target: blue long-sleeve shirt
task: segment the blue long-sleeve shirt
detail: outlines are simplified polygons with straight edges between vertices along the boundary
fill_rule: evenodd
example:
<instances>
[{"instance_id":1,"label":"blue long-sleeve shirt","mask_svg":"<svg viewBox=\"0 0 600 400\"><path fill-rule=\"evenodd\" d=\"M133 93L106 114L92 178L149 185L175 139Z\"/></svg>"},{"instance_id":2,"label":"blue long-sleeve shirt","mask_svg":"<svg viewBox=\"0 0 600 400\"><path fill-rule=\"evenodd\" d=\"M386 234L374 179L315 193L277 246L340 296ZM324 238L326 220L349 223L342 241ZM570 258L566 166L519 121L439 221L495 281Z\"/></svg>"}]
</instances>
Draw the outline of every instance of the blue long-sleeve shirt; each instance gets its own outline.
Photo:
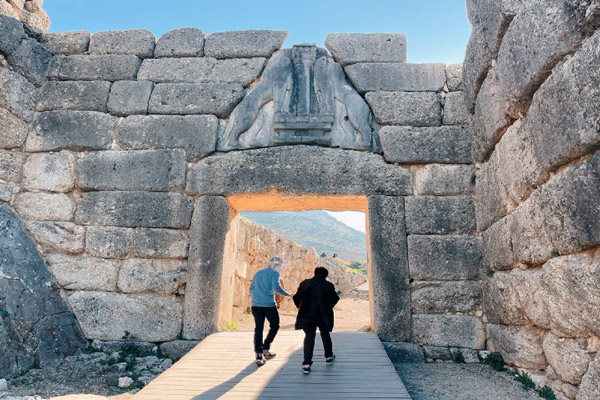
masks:
<instances>
[{"instance_id":1,"label":"blue long-sleeve shirt","mask_svg":"<svg viewBox=\"0 0 600 400\"><path fill-rule=\"evenodd\" d=\"M265 268L257 272L254 276L249 289L252 299L252 305L259 307L276 307L275 296L275 292L285 296L289 296L289 293L282 288L279 283L279 273L273 269L269 268Z\"/></svg>"}]
</instances>

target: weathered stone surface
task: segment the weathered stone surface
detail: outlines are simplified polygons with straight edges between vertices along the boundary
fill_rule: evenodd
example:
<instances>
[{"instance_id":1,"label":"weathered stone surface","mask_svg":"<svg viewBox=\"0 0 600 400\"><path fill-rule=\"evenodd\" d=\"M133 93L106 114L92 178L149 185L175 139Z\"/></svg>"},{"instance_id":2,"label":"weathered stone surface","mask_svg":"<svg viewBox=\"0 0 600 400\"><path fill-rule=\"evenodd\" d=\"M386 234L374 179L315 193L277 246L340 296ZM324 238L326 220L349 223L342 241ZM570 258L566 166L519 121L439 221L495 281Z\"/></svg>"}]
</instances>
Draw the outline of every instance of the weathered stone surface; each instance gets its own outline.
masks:
<instances>
[{"instance_id":1,"label":"weathered stone surface","mask_svg":"<svg viewBox=\"0 0 600 400\"><path fill-rule=\"evenodd\" d=\"M230 59L217 61L208 78L208 82L239 83L246 87L258 78L265 64L266 58L255 57L257 58Z\"/></svg>"},{"instance_id":2,"label":"weathered stone surface","mask_svg":"<svg viewBox=\"0 0 600 400\"><path fill-rule=\"evenodd\" d=\"M52 274L62 288L68 290L91 290L112 291L116 290L117 279L119 268L119 262L115 260L108 260L100 258L95 258L83 255L75 256L55 254L48 254L47 259L49 264L49 268Z\"/></svg>"},{"instance_id":3,"label":"weathered stone surface","mask_svg":"<svg viewBox=\"0 0 600 400\"><path fill-rule=\"evenodd\" d=\"M549 364L551 365L562 381L565 381L575 385L579 385L583 376L584 376L592 359L585 349L582 348L575 339L560 338L549 332L545 337L543 343L544 354Z\"/></svg>"},{"instance_id":4,"label":"weathered stone surface","mask_svg":"<svg viewBox=\"0 0 600 400\"><path fill-rule=\"evenodd\" d=\"M183 151L177 149L173 150L146 150L124 151L109 151L88 153L77 162L76 181L79 188L86 190L135 190L166 191L176 188L183 188L185 183L186 165Z\"/></svg>"},{"instance_id":5,"label":"weathered stone surface","mask_svg":"<svg viewBox=\"0 0 600 400\"><path fill-rule=\"evenodd\" d=\"M17 19L8 17L4 15L0 15L0 35L3 39L0 43L0 52L6 55L10 55L17 47L20 43L22 39L26 37L26 35L22 25Z\"/></svg>"},{"instance_id":6,"label":"weathered stone surface","mask_svg":"<svg viewBox=\"0 0 600 400\"><path fill-rule=\"evenodd\" d=\"M210 115L201 115L199 116L134 116L123 119L117 128L117 135L118 141L122 148L131 149L178 148L185 150L187 161L196 161L214 152L216 147L218 124L218 119Z\"/></svg>"},{"instance_id":7,"label":"weathered stone surface","mask_svg":"<svg viewBox=\"0 0 600 400\"><path fill-rule=\"evenodd\" d=\"M211 194L220 195L245 192L259 192L274 189L292 193L369 194L384 194L401 195L411 193L410 172L403 167L386 164L381 156L372 153L307 146L284 146L278 147L220 154L202 160L189 170L186 191L193 194Z\"/></svg>"},{"instance_id":8,"label":"weathered stone surface","mask_svg":"<svg viewBox=\"0 0 600 400\"><path fill-rule=\"evenodd\" d=\"M463 71L463 64L452 64L447 66L446 71L446 83L447 87L450 92L457 91L461 91L463 88L463 77L462 79ZM463 105L464 103L464 94L463 96Z\"/></svg>"},{"instance_id":9,"label":"weathered stone surface","mask_svg":"<svg viewBox=\"0 0 600 400\"><path fill-rule=\"evenodd\" d=\"M441 103L439 95L435 93L403 92L371 92L366 94L366 99L372 109L378 123L383 124L421 126L439 126L441 123Z\"/></svg>"},{"instance_id":10,"label":"weathered stone surface","mask_svg":"<svg viewBox=\"0 0 600 400\"><path fill-rule=\"evenodd\" d=\"M133 259L129 259L124 261L119 272L118 289L124 293L133 293L148 292L170 294L175 294L178 290L185 282L186 265L184 261L180 260Z\"/></svg>"},{"instance_id":11,"label":"weathered stone surface","mask_svg":"<svg viewBox=\"0 0 600 400\"><path fill-rule=\"evenodd\" d=\"M87 228L86 241L86 252L91 255L106 258L125 258L131 253L133 245L133 239L134 233L133 229L127 228L96 226L90 226Z\"/></svg>"},{"instance_id":12,"label":"weathered stone surface","mask_svg":"<svg viewBox=\"0 0 600 400\"><path fill-rule=\"evenodd\" d=\"M474 198L477 226L478 230L483 231L496 221L508 214L508 205L506 189L500 185L497 167L499 164L498 157L498 153L493 153L488 163L481 164L479 169L476 172L476 181Z\"/></svg>"},{"instance_id":13,"label":"weathered stone surface","mask_svg":"<svg viewBox=\"0 0 600 400\"><path fill-rule=\"evenodd\" d=\"M418 197L410 197L406 199L407 217L407 230L409 234L443 234L454 233L458 234L474 232L475 227L473 199L469 196L436 197L434 196L420 196Z\"/></svg>"},{"instance_id":14,"label":"weathered stone surface","mask_svg":"<svg viewBox=\"0 0 600 400\"><path fill-rule=\"evenodd\" d=\"M0 183L0 201L8 202L11 200L12 196L12 190L11 186L5 183Z\"/></svg>"},{"instance_id":15,"label":"weathered stone surface","mask_svg":"<svg viewBox=\"0 0 600 400\"><path fill-rule=\"evenodd\" d=\"M188 228L191 219L192 209L192 203L190 199L177 193L135 192L89 192L82 195L77 204L76 221L83 224L97 224L129 227Z\"/></svg>"},{"instance_id":16,"label":"weathered stone surface","mask_svg":"<svg viewBox=\"0 0 600 400\"><path fill-rule=\"evenodd\" d=\"M36 111L41 111L62 109L107 112L107 103L111 82L99 81L49 81L42 87L36 107Z\"/></svg>"},{"instance_id":17,"label":"weathered stone surface","mask_svg":"<svg viewBox=\"0 0 600 400\"><path fill-rule=\"evenodd\" d=\"M91 34L87 31L73 31L71 32L47 33L43 33L42 41L48 50L53 54L68 55L86 53L88 50Z\"/></svg>"},{"instance_id":18,"label":"weathered stone surface","mask_svg":"<svg viewBox=\"0 0 600 400\"><path fill-rule=\"evenodd\" d=\"M420 314L435 314L464 313L472 312L480 305L482 293L478 282L453 282L434 284L417 285L411 292L411 308L413 313Z\"/></svg>"},{"instance_id":19,"label":"weathered stone surface","mask_svg":"<svg viewBox=\"0 0 600 400\"><path fill-rule=\"evenodd\" d=\"M483 266L496 271L510 269L516 260L512 251L512 240L511 236L512 230L513 216L509 215L493 224L483 232Z\"/></svg>"},{"instance_id":20,"label":"weathered stone surface","mask_svg":"<svg viewBox=\"0 0 600 400\"><path fill-rule=\"evenodd\" d=\"M174 340L176 341L166 342L161 344L160 349L163 355L169 358L174 361L178 360L194 348L199 342L195 340Z\"/></svg>"},{"instance_id":21,"label":"weathered stone surface","mask_svg":"<svg viewBox=\"0 0 600 400\"><path fill-rule=\"evenodd\" d=\"M74 207L73 201L68 195L61 193L25 192L17 195L15 202L18 213L22 218L31 220L46 221L50 220L55 221L70 221L73 215Z\"/></svg>"},{"instance_id":22,"label":"weathered stone surface","mask_svg":"<svg viewBox=\"0 0 600 400\"><path fill-rule=\"evenodd\" d=\"M404 208L404 198L388 196L369 196L367 200L370 236L369 251L372 270L371 278L373 291L374 325L375 330L384 341L401 341L410 339L410 290L408 286L408 266Z\"/></svg>"},{"instance_id":23,"label":"weathered stone surface","mask_svg":"<svg viewBox=\"0 0 600 400\"><path fill-rule=\"evenodd\" d=\"M2 304L2 329L0 329L0 374L7 377L36 366L43 367L58 363L66 356L74 355L77 351L87 345L78 327L77 322L60 296L56 286L52 285L52 280L44 261L36 250L35 246L14 211L9 206L0 206L0 250L2 257L2 274L4 279L0 279L0 300Z\"/></svg>"},{"instance_id":24,"label":"weathered stone surface","mask_svg":"<svg viewBox=\"0 0 600 400\"><path fill-rule=\"evenodd\" d=\"M146 30L126 30L124 31L106 31L97 33L92 36L89 48L90 54L132 54L142 58L152 57L155 45L155 38L153 34Z\"/></svg>"},{"instance_id":25,"label":"weathered stone surface","mask_svg":"<svg viewBox=\"0 0 600 400\"><path fill-rule=\"evenodd\" d=\"M445 65L440 63L430 64L385 63L384 63L361 63L348 66L344 69L350 80L354 85L358 92L363 93L374 91L431 91L436 92L441 91L446 82Z\"/></svg>"},{"instance_id":26,"label":"weathered stone surface","mask_svg":"<svg viewBox=\"0 0 600 400\"><path fill-rule=\"evenodd\" d=\"M69 152L61 152L59 153L47 153L33 154L29 156L23 167L23 188L30 190L43 190L57 192L68 192L74 187L74 172L75 156Z\"/></svg>"},{"instance_id":27,"label":"weathered stone surface","mask_svg":"<svg viewBox=\"0 0 600 400\"><path fill-rule=\"evenodd\" d=\"M56 251L75 254L83 252L84 244L85 228L69 222L48 222L30 221L25 223L27 229L35 241L45 250Z\"/></svg>"},{"instance_id":28,"label":"weathered stone surface","mask_svg":"<svg viewBox=\"0 0 600 400\"><path fill-rule=\"evenodd\" d=\"M25 150L30 152L41 151L48 151L65 149L78 151L83 150L92 150L109 149L112 139L112 133L117 120L116 118L102 113L87 111L56 110L42 113L35 120L32 131L29 135L25 144Z\"/></svg>"},{"instance_id":29,"label":"weathered stone surface","mask_svg":"<svg viewBox=\"0 0 600 400\"><path fill-rule=\"evenodd\" d=\"M186 258L188 253L189 237L185 232L180 230L160 229L139 229L135 231L134 244L134 249L136 256L140 257L157 258Z\"/></svg>"},{"instance_id":30,"label":"weathered stone surface","mask_svg":"<svg viewBox=\"0 0 600 400\"><path fill-rule=\"evenodd\" d=\"M18 181L21 177L22 167L25 160L25 154L19 151L12 151L0 150L0 179L7 181Z\"/></svg>"},{"instance_id":31,"label":"weathered stone surface","mask_svg":"<svg viewBox=\"0 0 600 400\"><path fill-rule=\"evenodd\" d=\"M230 83L203 83L199 84L189 83L162 83L155 86L150 99L149 108L149 112L155 114L213 114L224 119L231 112L236 104L241 100L243 93L243 88L240 84Z\"/></svg>"},{"instance_id":32,"label":"weathered stone surface","mask_svg":"<svg viewBox=\"0 0 600 400\"><path fill-rule=\"evenodd\" d=\"M45 81L48 68L52 55L45 47L36 40L32 39L26 39L9 55L8 60L14 70L28 79L32 83L37 86L41 86Z\"/></svg>"},{"instance_id":33,"label":"weathered stone surface","mask_svg":"<svg viewBox=\"0 0 600 400\"><path fill-rule=\"evenodd\" d=\"M481 239L477 237L457 235L441 236L432 236L410 235L408 239L408 252L411 278L418 280L433 280L437 281L450 280L476 279L481 271ZM407 220L413 211L407 205Z\"/></svg>"},{"instance_id":34,"label":"weathered stone surface","mask_svg":"<svg viewBox=\"0 0 600 400\"><path fill-rule=\"evenodd\" d=\"M588 372L583 377L581 385L579 387L579 391L577 395L577 400L592 400L596 399L600 397L600 358L596 357L590 364Z\"/></svg>"},{"instance_id":35,"label":"weathered stone surface","mask_svg":"<svg viewBox=\"0 0 600 400\"><path fill-rule=\"evenodd\" d=\"M456 126L428 127L423 128L407 126L388 126L381 129L379 134L385 159L389 162L404 163L471 163L472 159L471 154L472 130L467 127Z\"/></svg>"},{"instance_id":36,"label":"weathered stone surface","mask_svg":"<svg viewBox=\"0 0 600 400\"><path fill-rule=\"evenodd\" d=\"M133 55L71 55L63 58L61 64L58 75L61 80L77 80L92 81L97 80L104 81L135 80L139 68L141 64L141 60L137 57Z\"/></svg>"},{"instance_id":37,"label":"weathered stone surface","mask_svg":"<svg viewBox=\"0 0 600 400\"><path fill-rule=\"evenodd\" d=\"M239 31L217 32L206 37L204 49L204 55L208 57L213 57L219 59L230 58L270 57L273 53L281 48L288 35L287 31L253 30Z\"/></svg>"},{"instance_id":38,"label":"weathered stone surface","mask_svg":"<svg viewBox=\"0 0 600 400\"><path fill-rule=\"evenodd\" d=\"M225 239L229 227L230 211L227 199L219 196L202 196L196 200L190 231L190 243L183 324L183 336L188 339L201 339L218 329L218 307L220 294L219 289L222 276Z\"/></svg>"},{"instance_id":39,"label":"weathered stone surface","mask_svg":"<svg viewBox=\"0 0 600 400\"><path fill-rule=\"evenodd\" d=\"M443 116L443 125L464 125L469 123L470 117L468 112L464 103L464 97L462 92L451 92L446 94L444 103Z\"/></svg>"},{"instance_id":40,"label":"weathered stone surface","mask_svg":"<svg viewBox=\"0 0 600 400\"><path fill-rule=\"evenodd\" d=\"M424 352L422 347L413 343L399 342L382 342L388 356L393 363L424 363L425 361Z\"/></svg>"},{"instance_id":41,"label":"weathered stone surface","mask_svg":"<svg viewBox=\"0 0 600 400\"><path fill-rule=\"evenodd\" d=\"M205 36L202 30L192 27L188 28L181 28L164 33L158 40L154 51L154 55L156 58L163 57L202 57L204 54L204 48Z\"/></svg>"},{"instance_id":42,"label":"weathered stone surface","mask_svg":"<svg viewBox=\"0 0 600 400\"><path fill-rule=\"evenodd\" d=\"M5 109L0 107L0 148L13 148L20 147L26 139L28 132L28 125Z\"/></svg>"},{"instance_id":43,"label":"weathered stone surface","mask_svg":"<svg viewBox=\"0 0 600 400\"><path fill-rule=\"evenodd\" d=\"M417 169L414 173L414 182L415 194L422 195L440 195L467 194L472 192L474 185L474 173L471 166L465 165L455 165L429 164Z\"/></svg>"},{"instance_id":44,"label":"weathered stone surface","mask_svg":"<svg viewBox=\"0 0 600 400\"><path fill-rule=\"evenodd\" d=\"M543 369L548 365L544 353L542 345L544 330L539 328L529 327L508 326L489 324L488 329L489 336L488 347L491 351L500 352L504 360L507 364L514 365L522 368Z\"/></svg>"},{"instance_id":45,"label":"weathered stone surface","mask_svg":"<svg viewBox=\"0 0 600 400\"><path fill-rule=\"evenodd\" d=\"M181 330L182 306L179 300L173 296L159 296L155 294L137 294L133 295L109 292L79 291L68 297L68 301L72 308L84 333L85 337L89 339L112 340L120 340L127 331L138 340L153 342L169 341L175 339Z\"/></svg>"},{"instance_id":46,"label":"weathered stone surface","mask_svg":"<svg viewBox=\"0 0 600 400\"><path fill-rule=\"evenodd\" d=\"M108 111L114 115L123 116L137 114L146 114L148 110L148 105L153 86L153 82L143 81L118 81L111 86L110 95L107 105Z\"/></svg>"},{"instance_id":47,"label":"weathered stone surface","mask_svg":"<svg viewBox=\"0 0 600 400\"><path fill-rule=\"evenodd\" d=\"M0 67L0 105L23 120L30 122L33 118L37 90L34 85L29 82L23 77L17 73L4 68Z\"/></svg>"},{"instance_id":48,"label":"weathered stone surface","mask_svg":"<svg viewBox=\"0 0 600 400\"><path fill-rule=\"evenodd\" d=\"M382 63L385 62L391 62L402 63L406 62L407 44L405 34L383 33L333 33L326 36L325 45L335 59L344 66L351 64L363 62L365 63L374 62Z\"/></svg>"},{"instance_id":49,"label":"weathered stone surface","mask_svg":"<svg viewBox=\"0 0 600 400\"><path fill-rule=\"evenodd\" d=\"M484 325L479 318L468 316L446 315L437 315L415 314L413 317L413 337L415 342L421 344L437 346L441 346L462 347L474 349L484 349L485 339Z\"/></svg>"}]
</instances>

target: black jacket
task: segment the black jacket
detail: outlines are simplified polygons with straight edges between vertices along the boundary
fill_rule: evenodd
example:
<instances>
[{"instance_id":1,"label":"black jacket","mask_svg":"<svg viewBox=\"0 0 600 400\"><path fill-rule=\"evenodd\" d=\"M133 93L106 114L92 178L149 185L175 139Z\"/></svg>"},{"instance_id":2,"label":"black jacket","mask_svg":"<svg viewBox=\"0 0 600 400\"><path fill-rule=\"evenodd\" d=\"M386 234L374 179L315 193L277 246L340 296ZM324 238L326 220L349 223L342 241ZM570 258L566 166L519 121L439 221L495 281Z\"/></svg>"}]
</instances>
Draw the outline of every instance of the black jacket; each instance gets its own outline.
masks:
<instances>
[{"instance_id":1,"label":"black jacket","mask_svg":"<svg viewBox=\"0 0 600 400\"><path fill-rule=\"evenodd\" d=\"M333 309L339 300L339 297L332 283L323 278L315 276L302 282L293 298L294 303L299 309L295 325L295 329L324 324L329 331L333 331L334 321Z\"/></svg>"}]
</instances>

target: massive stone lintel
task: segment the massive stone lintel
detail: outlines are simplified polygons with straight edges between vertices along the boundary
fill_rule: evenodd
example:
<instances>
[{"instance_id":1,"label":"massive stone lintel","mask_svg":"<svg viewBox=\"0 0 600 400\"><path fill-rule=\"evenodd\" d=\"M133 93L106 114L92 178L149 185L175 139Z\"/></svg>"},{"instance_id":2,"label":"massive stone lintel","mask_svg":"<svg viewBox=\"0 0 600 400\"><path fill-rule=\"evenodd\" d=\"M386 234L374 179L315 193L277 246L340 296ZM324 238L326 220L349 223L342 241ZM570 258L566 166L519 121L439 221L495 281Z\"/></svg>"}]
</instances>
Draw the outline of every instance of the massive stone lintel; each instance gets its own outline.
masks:
<instances>
[{"instance_id":1,"label":"massive stone lintel","mask_svg":"<svg viewBox=\"0 0 600 400\"><path fill-rule=\"evenodd\" d=\"M264 147L287 144L311 144L377 152L381 152L373 116L366 102L347 81L341 65L333 60L326 51L311 44L303 44L277 52L268 64L260 81L233 111L226 129L219 139L218 149L224 151Z\"/></svg>"}]
</instances>

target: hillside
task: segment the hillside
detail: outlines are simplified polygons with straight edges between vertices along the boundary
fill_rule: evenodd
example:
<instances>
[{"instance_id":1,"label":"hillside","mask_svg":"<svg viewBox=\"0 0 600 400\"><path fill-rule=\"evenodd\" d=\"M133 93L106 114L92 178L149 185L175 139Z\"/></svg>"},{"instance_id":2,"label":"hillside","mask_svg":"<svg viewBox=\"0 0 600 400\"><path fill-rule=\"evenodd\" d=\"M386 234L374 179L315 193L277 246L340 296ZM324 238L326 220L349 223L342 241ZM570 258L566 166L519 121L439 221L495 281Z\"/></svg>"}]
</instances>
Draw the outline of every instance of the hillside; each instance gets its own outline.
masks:
<instances>
[{"instance_id":1,"label":"hillside","mask_svg":"<svg viewBox=\"0 0 600 400\"><path fill-rule=\"evenodd\" d=\"M240 215L285 237L294 242L307 247L314 247L320 253L325 252L329 257L335 253L344 260L354 262L367 262L365 234L349 227L320 209L312 211L292 212L244 212Z\"/></svg>"}]
</instances>

